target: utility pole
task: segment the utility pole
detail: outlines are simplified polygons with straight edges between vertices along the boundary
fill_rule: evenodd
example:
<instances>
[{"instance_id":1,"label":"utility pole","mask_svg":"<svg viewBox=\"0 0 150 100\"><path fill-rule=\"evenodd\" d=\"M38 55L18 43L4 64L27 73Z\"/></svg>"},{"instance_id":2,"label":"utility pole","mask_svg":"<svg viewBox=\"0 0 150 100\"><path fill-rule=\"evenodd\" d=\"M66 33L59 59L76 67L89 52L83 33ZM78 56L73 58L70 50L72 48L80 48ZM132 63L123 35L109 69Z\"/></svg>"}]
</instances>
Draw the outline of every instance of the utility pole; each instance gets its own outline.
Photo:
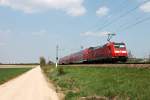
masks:
<instances>
[{"instance_id":1,"label":"utility pole","mask_svg":"<svg viewBox=\"0 0 150 100\"><path fill-rule=\"evenodd\" d=\"M58 51L59 47L60 46L56 45L56 69L58 66Z\"/></svg>"}]
</instances>

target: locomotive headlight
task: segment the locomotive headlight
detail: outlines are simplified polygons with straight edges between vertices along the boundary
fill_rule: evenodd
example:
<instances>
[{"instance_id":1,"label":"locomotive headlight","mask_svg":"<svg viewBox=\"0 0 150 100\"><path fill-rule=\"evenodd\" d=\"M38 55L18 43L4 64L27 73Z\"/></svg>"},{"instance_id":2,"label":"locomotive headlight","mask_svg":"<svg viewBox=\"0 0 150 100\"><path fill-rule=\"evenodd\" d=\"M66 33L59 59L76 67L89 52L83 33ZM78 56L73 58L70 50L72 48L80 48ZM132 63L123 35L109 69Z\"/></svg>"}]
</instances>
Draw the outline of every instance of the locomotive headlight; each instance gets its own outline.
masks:
<instances>
[{"instance_id":1,"label":"locomotive headlight","mask_svg":"<svg viewBox=\"0 0 150 100\"><path fill-rule=\"evenodd\" d=\"M115 53L120 53L120 51L115 51Z\"/></svg>"},{"instance_id":2,"label":"locomotive headlight","mask_svg":"<svg viewBox=\"0 0 150 100\"><path fill-rule=\"evenodd\" d=\"M127 51L122 51L122 53L127 53Z\"/></svg>"}]
</instances>

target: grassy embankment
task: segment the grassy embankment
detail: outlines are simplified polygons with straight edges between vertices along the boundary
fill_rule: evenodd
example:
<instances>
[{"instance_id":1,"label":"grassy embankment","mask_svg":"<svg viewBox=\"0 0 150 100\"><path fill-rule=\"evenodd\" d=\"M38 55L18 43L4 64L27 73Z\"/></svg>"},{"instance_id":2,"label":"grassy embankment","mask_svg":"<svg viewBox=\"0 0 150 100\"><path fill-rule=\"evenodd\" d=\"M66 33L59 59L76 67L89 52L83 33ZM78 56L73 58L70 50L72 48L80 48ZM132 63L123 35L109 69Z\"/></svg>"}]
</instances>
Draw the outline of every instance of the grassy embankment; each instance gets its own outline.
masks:
<instances>
[{"instance_id":1,"label":"grassy embankment","mask_svg":"<svg viewBox=\"0 0 150 100\"><path fill-rule=\"evenodd\" d=\"M30 69L32 68L0 68L0 84L2 84L7 81L18 76L19 75L29 70Z\"/></svg>"},{"instance_id":2,"label":"grassy embankment","mask_svg":"<svg viewBox=\"0 0 150 100\"><path fill-rule=\"evenodd\" d=\"M43 68L46 74L56 85L60 87L58 91L62 91L66 94L65 99L68 100L77 100L81 98L82 97L89 97L94 98L99 96L100 97L105 97L110 99L123 100L150 100L150 94L149 96L150 90L150 69L138 68L107 68L79 67L67 67L63 66L63 69L56 70L53 66L48 66ZM96 100L94 99L89 99L92 100Z\"/></svg>"}]
</instances>

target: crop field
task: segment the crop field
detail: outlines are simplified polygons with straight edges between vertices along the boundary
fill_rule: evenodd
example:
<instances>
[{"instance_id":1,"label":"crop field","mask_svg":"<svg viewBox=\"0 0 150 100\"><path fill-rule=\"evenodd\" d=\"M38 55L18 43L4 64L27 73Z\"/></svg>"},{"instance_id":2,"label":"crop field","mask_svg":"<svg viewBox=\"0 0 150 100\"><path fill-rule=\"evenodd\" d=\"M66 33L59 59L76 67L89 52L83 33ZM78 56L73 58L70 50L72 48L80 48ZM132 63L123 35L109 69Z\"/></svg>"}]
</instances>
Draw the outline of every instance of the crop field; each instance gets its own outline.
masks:
<instances>
[{"instance_id":1,"label":"crop field","mask_svg":"<svg viewBox=\"0 0 150 100\"><path fill-rule=\"evenodd\" d=\"M6 82L11 79L16 77L21 74L31 69L32 68L0 68L0 84L4 84L2 83Z\"/></svg>"},{"instance_id":2,"label":"crop field","mask_svg":"<svg viewBox=\"0 0 150 100\"><path fill-rule=\"evenodd\" d=\"M108 67L110 68L104 67L82 67L78 66L74 67L70 66L62 66L57 69L52 66L46 66L48 67L43 67L44 71L49 78L53 81L56 86L57 91L64 91L62 92L66 95L65 98L67 100L76 100L80 99L87 100L82 98L95 98L97 97L102 98L106 98L112 100L150 100L150 95L149 97L150 89L150 69L148 68L139 68L119 67ZM95 99L91 99L89 100L93 100Z\"/></svg>"},{"instance_id":3,"label":"crop field","mask_svg":"<svg viewBox=\"0 0 150 100\"><path fill-rule=\"evenodd\" d=\"M36 65L0 65L0 68L32 68L38 66Z\"/></svg>"}]
</instances>

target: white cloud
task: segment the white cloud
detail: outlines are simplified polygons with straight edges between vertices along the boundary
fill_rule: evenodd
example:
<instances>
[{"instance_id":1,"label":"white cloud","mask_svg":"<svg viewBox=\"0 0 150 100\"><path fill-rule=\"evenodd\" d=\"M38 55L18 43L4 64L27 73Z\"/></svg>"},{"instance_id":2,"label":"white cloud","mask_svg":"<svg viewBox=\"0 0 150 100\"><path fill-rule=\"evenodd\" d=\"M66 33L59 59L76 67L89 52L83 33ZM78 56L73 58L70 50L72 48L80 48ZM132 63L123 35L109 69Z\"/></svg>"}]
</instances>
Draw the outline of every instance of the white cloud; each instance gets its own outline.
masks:
<instances>
[{"instance_id":1,"label":"white cloud","mask_svg":"<svg viewBox=\"0 0 150 100\"><path fill-rule=\"evenodd\" d=\"M1 41L0 46L5 46L7 44L2 42Z\"/></svg>"},{"instance_id":2,"label":"white cloud","mask_svg":"<svg viewBox=\"0 0 150 100\"><path fill-rule=\"evenodd\" d=\"M150 12L150 1L148 2L147 2L144 4L140 6L140 9L144 12L148 12L146 13Z\"/></svg>"},{"instance_id":3,"label":"white cloud","mask_svg":"<svg viewBox=\"0 0 150 100\"><path fill-rule=\"evenodd\" d=\"M109 10L109 8L105 6L101 7L96 11L96 13L97 15L101 17L102 16L104 16L108 14Z\"/></svg>"},{"instance_id":4,"label":"white cloud","mask_svg":"<svg viewBox=\"0 0 150 100\"><path fill-rule=\"evenodd\" d=\"M97 37L105 36L109 33L111 32L84 32L86 33L81 33L81 35L86 36L99 36Z\"/></svg>"},{"instance_id":5,"label":"white cloud","mask_svg":"<svg viewBox=\"0 0 150 100\"><path fill-rule=\"evenodd\" d=\"M30 33L34 36L40 37L41 36L45 36L47 33L47 31L43 29L44 30L42 30L35 32Z\"/></svg>"},{"instance_id":6,"label":"white cloud","mask_svg":"<svg viewBox=\"0 0 150 100\"><path fill-rule=\"evenodd\" d=\"M68 14L72 16L80 16L84 14L85 14L86 10L83 5L84 0L0 0L0 5L9 7L13 9L22 11L26 13L32 13L45 11L53 9L58 10L64 11Z\"/></svg>"},{"instance_id":7,"label":"white cloud","mask_svg":"<svg viewBox=\"0 0 150 100\"><path fill-rule=\"evenodd\" d=\"M0 35L3 34L8 34L12 33L12 31L8 29L6 30L1 30L0 28Z\"/></svg>"}]
</instances>

